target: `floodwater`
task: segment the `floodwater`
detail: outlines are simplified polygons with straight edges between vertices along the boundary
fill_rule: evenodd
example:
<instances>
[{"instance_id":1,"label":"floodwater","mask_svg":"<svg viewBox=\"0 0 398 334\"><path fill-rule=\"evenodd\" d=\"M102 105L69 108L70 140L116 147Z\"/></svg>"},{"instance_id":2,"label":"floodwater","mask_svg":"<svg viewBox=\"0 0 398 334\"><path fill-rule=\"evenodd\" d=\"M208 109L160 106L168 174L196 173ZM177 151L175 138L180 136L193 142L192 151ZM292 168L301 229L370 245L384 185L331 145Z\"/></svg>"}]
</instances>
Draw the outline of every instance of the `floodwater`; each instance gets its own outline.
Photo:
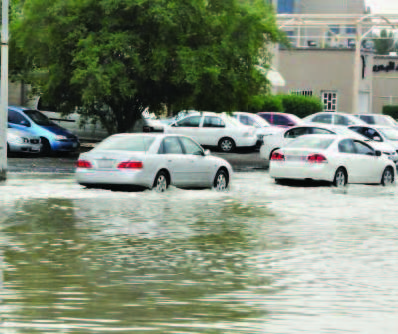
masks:
<instances>
[{"instance_id":1,"label":"floodwater","mask_svg":"<svg viewBox=\"0 0 398 334\"><path fill-rule=\"evenodd\" d=\"M228 193L172 189L163 195L148 191L134 193L84 189L76 185L70 175L50 177L29 175L11 176L5 185L0 186L0 269L2 276L0 291L0 333L231 333L398 333L398 227L397 187L365 186L350 186L344 192L321 186L280 186L273 183L266 172L236 174L233 185Z\"/></svg>"}]
</instances>

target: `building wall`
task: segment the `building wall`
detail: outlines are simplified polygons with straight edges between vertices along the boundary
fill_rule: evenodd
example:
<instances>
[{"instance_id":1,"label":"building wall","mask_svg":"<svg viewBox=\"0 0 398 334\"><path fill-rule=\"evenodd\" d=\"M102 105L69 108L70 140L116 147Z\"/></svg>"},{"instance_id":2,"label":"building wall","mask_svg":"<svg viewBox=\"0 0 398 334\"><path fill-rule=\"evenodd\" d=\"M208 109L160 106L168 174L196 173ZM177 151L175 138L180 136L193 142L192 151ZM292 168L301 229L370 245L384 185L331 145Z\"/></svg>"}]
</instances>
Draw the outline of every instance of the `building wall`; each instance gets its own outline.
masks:
<instances>
[{"instance_id":1,"label":"building wall","mask_svg":"<svg viewBox=\"0 0 398 334\"><path fill-rule=\"evenodd\" d=\"M391 104L398 105L398 56L374 56L373 82L373 102L372 104L374 113L381 113L382 111L383 105L387 105ZM392 63L389 68L389 63Z\"/></svg>"},{"instance_id":2,"label":"building wall","mask_svg":"<svg viewBox=\"0 0 398 334\"><path fill-rule=\"evenodd\" d=\"M365 13L366 9L365 2L364 0L332 0L334 1L326 0L300 0L298 11L302 14L361 14Z\"/></svg>"},{"instance_id":3,"label":"building wall","mask_svg":"<svg viewBox=\"0 0 398 334\"><path fill-rule=\"evenodd\" d=\"M279 70L286 82L286 86L278 89L278 92L288 93L291 91L312 91L313 96L322 97L322 92L328 91L337 93L337 106L336 111L351 112L352 107L354 62L355 50L347 49L292 49L290 50L280 50L279 59Z\"/></svg>"}]
</instances>

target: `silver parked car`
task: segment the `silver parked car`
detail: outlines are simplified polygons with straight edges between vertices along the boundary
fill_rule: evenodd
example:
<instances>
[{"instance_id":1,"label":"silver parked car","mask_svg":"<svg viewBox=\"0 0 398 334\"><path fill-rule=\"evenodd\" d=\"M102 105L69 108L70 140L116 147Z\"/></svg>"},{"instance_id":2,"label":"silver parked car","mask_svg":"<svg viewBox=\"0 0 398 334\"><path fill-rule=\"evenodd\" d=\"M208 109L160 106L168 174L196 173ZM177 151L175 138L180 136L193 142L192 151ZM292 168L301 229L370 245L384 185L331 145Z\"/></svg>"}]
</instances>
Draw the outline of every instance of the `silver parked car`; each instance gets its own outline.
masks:
<instances>
[{"instance_id":1,"label":"silver parked car","mask_svg":"<svg viewBox=\"0 0 398 334\"><path fill-rule=\"evenodd\" d=\"M12 128L8 125L7 134L7 152L20 153L40 153L42 144L40 137L34 135L26 131L18 129Z\"/></svg>"}]
</instances>

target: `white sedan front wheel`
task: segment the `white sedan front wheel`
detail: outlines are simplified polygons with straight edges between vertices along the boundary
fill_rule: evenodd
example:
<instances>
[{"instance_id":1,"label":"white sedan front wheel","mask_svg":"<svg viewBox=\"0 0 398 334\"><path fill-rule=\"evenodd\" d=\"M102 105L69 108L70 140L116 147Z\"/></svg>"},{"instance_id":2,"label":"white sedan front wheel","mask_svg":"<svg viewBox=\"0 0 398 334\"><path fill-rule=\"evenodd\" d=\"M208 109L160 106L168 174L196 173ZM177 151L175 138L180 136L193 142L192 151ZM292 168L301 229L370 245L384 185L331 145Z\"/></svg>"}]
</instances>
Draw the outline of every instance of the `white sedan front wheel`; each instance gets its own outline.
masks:
<instances>
[{"instance_id":1,"label":"white sedan front wheel","mask_svg":"<svg viewBox=\"0 0 398 334\"><path fill-rule=\"evenodd\" d=\"M229 181L228 173L225 170L221 169L217 172L217 173L214 180L214 188L218 191L226 191L228 187Z\"/></svg>"},{"instance_id":2,"label":"white sedan front wheel","mask_svg":"<svg viewBox=\"0 0 398 334\"><path fill-rule=\"evenodd\" d=\"M381 183L384 186L388 186L393 184L394 182L394 173L392 167L386 167L383 173Z\"/></svg>"}]
</instances>

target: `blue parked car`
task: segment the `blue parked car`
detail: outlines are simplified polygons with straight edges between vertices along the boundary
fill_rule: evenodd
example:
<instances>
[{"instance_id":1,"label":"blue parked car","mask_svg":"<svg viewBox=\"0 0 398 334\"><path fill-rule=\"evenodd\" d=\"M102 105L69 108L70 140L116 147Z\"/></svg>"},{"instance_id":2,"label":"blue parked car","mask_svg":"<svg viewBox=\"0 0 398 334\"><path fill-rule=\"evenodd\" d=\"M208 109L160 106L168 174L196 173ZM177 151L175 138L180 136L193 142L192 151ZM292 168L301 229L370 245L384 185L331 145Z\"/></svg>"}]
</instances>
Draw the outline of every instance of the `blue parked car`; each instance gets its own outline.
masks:
<instances>
[{"instance_id":1,"label":"blue parked car","mask_svg":"<svg viewBox=\"0 0 398 334\"><path fill-rule=\"evenodd\" d=\"M42 147L42 153L47 154L54 152L71 152L75 151L79 148L80 144L78 137L50 120L49 118L39 111L26 108L25 107L9 106L8 111L8 123L11 127L16 129L27 130L34 135L41 137Z\"/></svg>"}]
</instances>

